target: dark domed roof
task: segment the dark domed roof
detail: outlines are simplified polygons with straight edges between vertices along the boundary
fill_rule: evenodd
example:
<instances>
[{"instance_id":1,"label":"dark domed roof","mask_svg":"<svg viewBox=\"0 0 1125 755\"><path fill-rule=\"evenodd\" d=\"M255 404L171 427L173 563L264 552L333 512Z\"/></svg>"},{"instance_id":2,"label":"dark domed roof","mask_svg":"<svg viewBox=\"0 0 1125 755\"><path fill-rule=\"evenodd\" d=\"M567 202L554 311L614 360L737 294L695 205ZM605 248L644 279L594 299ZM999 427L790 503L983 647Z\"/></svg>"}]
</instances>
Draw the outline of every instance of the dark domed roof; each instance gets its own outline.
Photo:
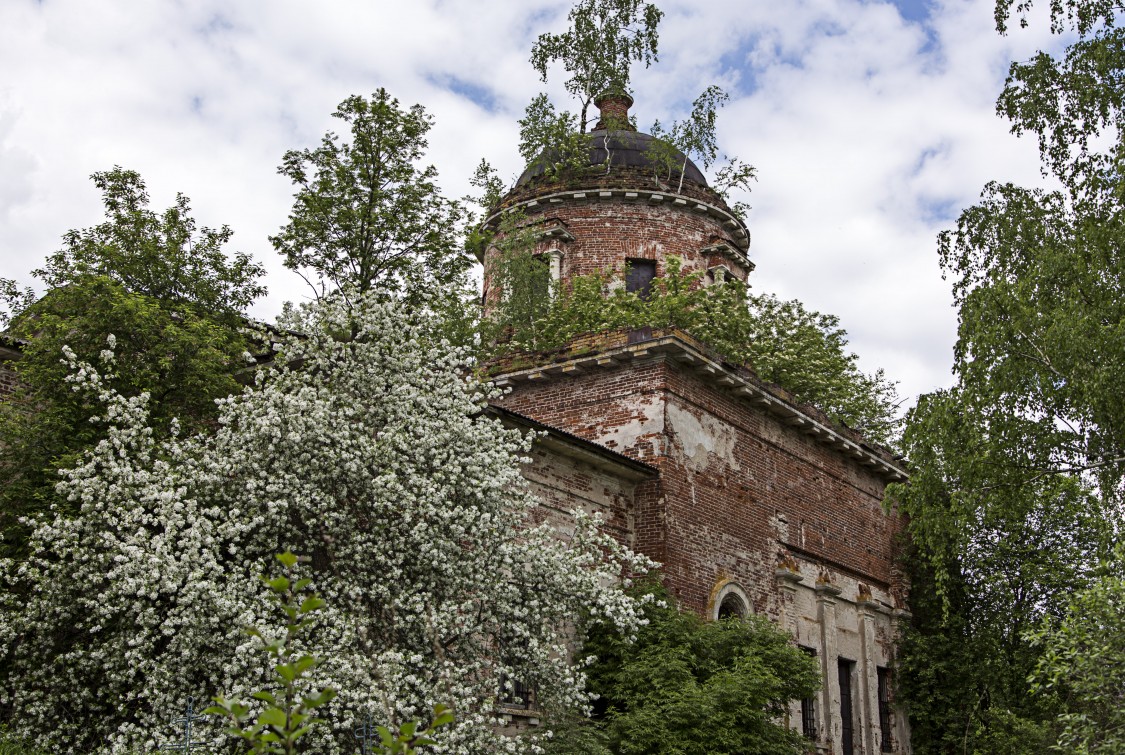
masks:
<instances>
[{"instance_id":1,"label":"dark domed roof","mask_svg":"<svg viewBox=\"0 0 1125 755\"><path fill-rule=\"evenodd\" d=\"M589 133L590 143L589 166L604 166L607 158L607 136L610 165L653 169L653 161L647 153L648 148L655 141L653 136L635 131L615 130L611 131L596 130ZM549 161L547 152L527 168L516 182L516 188L527 185L535 178L544 174ZM692 161L687 160L684 169L684 179L704 186L708 185L704 176ZM685 158L682 153L676 152L678 167L684 165ZM678 169L674 174L674 180L679 181Z\"/></svg>"}]
</instances>

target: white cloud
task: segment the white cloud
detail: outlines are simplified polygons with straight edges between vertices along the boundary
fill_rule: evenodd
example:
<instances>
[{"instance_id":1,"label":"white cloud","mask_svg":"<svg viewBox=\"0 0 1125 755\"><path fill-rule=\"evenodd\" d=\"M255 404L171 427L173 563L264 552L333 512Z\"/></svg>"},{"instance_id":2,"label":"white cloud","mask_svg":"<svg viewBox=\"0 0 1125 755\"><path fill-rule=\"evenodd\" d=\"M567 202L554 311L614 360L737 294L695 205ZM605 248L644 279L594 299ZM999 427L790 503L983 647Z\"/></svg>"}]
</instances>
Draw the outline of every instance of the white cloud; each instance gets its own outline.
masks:
<instances>
[{"instance_id":1,"label":"white cloud","mask_svg":"<svg viewBox=\"0 0 1125 755\"><path fill-rule=\"evenodd\" d=\"M254 312L270 318L285 300L305 296L304 284L284 269L266 239L286 221L292 189L275 171L285 149L312 147L334 123L330 114L343 97L384 86L404 103L422 102L436 118L429 154L450 196L468 192L467 177L483 156L510 178L522 169L515 147L522 108L539 89L561 94L560 77L543 85L526 60L536 34L565 27L566 0L495 0L485 5L457 0L420 0L410 3L346 0L311 5L293 0L253 3L86 0L12 0L0 8L0 274L25 280L68 228L92 225L102 214L89 174L118 164L141 171L159 208L168 205L177 190L191 197L200 223L234 227L234 245L268 264L271 295ZM757 166L761 177L750 199L756 286L840 315L867 370L883 365L909 395L947 383L956 316L937 266L934 238L991 178L1038 183L1035 145L1011 137L992 109L1009 61L1050 43L1042 23L1000 39L992 28L990 0L946 0L931 5L927 25L906 21L892 3L840 0L705 3L667 0L661 35L661 63L636 73L637 114L642 125L683 116L695 95L714 82L736 94L719 119L722 147ZM451 90L456 82L485 94L483 105Z\"/></svg>"}]
</instances>

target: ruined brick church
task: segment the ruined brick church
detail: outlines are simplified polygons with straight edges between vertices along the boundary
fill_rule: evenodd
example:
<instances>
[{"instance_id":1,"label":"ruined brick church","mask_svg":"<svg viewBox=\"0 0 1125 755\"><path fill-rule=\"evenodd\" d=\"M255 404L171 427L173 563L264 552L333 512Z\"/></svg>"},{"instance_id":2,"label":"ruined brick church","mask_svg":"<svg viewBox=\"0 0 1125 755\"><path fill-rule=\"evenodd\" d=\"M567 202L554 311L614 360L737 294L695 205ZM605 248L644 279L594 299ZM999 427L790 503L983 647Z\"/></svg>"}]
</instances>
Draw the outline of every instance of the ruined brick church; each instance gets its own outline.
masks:
<instances>
[{"instance_id":1,"label":"ruined brick church","mask_svg":"<svg viewBox=\"0 0 1125 755\"><path fill-rule=\"evenodd\" d=\"M786 723L809 738L818 754L847 755L911 752L906 716L894 705L891 680L899 623L906 618L904 577L895 569L900 519L882 508L886 484L907 478L892 454L756 376L748 366L730 364L685 331L640 331L588 334L561 351L531 355L498 367L493 380L510 391L493 407L506 423L539 433L524 473L542 503L541 513L564 532L574 508L601 513L615 538L661 563L664 581L682 607L713 619L756 613L770 618L818 661L824 685L814 698L792 702ZM708 185L702 172L681 154L684 181L660 185L646 150L653 137L629 129L607 130L606 123L627 124L631 98L617 95L597 102L604 119L592 133L589 165L600 167L559 180L545 174L542 164L529 166L487 222L496 226L504 212L520 209L536 229L536 252L547 262L553 279L563 287L576 276L607 270L629 270L625 286L643 293L674 256L711 286L733 278L746 282L753 268L748 227ZM20 357L16 344L0 341L0 397L12 391L16 377L5 364ZM498 252L494 246L482 252L488 301L489 268Z\"/></svg>"},{"instance_id":2,"label":"ruined brick church","mask_svg":"<svg viewBox=\"0 0 1125 755\"><path fill-rule=\"evenodd\" d=\"M816 752L840 755L910 752L906 719L893 703L891 676L899 621L905 619L905 584L895 565L899 519L883 509L884 486L907 477L890 453L759 378L746 366L728 364L684 331L639 331L589 335L561 350L499 368L494 380L509 390L496 407L507 422L542 432L525 472L549 516L562 528L574 507L601 513L617 539L660 562L665 582L682 606L710 618L762 613L787 630L818 661L824 685L817 697L792 703L787 722L815 742ZM631 98L616 95L597 102L603 118L591 136L590 164L605 167L559 181L534 164L523 174L488 221L496 225L504 212L521 209L536 230L537 248L558 284L601 270L629 270L626 287L643 293L674 255L686 270L704 271L704 282L718 286L729 277L745 281L752 270L749 230L686 157L682 184L659 185L645 149L653 137L629 129L608 130L605 123L627 124ZM498 253L494 246L482 253L488 302L489 268Z\"/></svg>"}]
</instances>

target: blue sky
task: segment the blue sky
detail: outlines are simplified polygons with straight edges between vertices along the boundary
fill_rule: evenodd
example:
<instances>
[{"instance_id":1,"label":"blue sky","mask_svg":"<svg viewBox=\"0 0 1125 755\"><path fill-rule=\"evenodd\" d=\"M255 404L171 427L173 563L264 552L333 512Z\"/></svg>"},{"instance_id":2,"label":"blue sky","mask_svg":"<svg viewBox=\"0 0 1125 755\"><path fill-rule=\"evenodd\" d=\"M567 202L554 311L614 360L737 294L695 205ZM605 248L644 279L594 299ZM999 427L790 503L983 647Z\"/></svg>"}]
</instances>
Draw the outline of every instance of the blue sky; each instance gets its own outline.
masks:
<instances>
[{"instance_id":1,"label":"blue sky","mask_svg":"<svg viewBox=\"0 0 1125 755\"><path fill-rule=\"evenodd\" d=\"M68 230L100 220L99 196L87 176L118 164L141 172L159 209L169 205L178 190L190 197L200 224L233 226L233 249L250 252L268 267L270 292L253 313L270 320L286 301L307 297L303 281L284 269L266 239L286 221L292 189L276 169L286 149L313 146L333 124L330 114L341 99L383 86L406 104L422 103L435 118L428 154L449 196L465 195L474 166L485 156L509 179L520 174L517 120L534 94L547 90L561 107L569 106L558 75L544 85L526 61L536 34L565 27L565 0L413 0L408 4L381 0L245 1L6 0L0 14L0 275L35 284L30 274ZM657 2L665 12L658 64L635 73L635 113L641 126L682 117L694 96L714 82L733 94L718 123L721 150L757 166L759 179L749 197L755 287L839 316L866 371L883 367L908 399L948 383L956 318L937 264L935 235L976 199L987 180L1039 183L1035 144L1012 136L993 108L1010 60L1055 44L1040 22L1001 38L992 27L992 4L984 0L908 1L815 0L694 2Z\"/></svg>"}]
</instances>

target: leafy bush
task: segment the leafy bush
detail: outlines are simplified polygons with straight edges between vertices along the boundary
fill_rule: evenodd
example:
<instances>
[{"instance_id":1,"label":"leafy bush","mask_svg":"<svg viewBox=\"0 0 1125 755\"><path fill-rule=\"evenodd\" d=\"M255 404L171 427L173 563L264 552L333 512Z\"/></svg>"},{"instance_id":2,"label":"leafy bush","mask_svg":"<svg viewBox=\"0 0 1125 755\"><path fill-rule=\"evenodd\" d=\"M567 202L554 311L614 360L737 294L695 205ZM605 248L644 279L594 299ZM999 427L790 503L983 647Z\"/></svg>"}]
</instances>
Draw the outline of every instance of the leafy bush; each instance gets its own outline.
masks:
<instances>
[{"instance_id":1,"label":"leafy bush","mask_svg":"<svg viewBox=\"0 0 1125 755\"><path fill-rule=\"evenodd\" d=\"M611 631L594 631L582 651L597 659L589 668L590 690L599 695L591 720L569 719L549 748L551 755L611 753L615 755L716 755L740 753L763 755L798 755L807 751L808 741L779 722L791 700L812 696L820 685L815 661L790 643L790 636L760 616L709 622L690 612L677 611L663 587L650 584L635 591L655 598L644 609L648 624L638 630L635 643Z\"/></svg>"},{"instance_id":2,"label":"leafy bush","mask_svg":"<svg viewBox=\"0 0 1125 755\"><path fill-rule=\"evenodd\" d=\"M308 670L311 684L340 693L323 708L328 724L308 734L320 753L349 753L354 740L345 722L353 710L387 711L383 721L406 722L428 716L438 701L456 708L457 720L436 736L447 753L536 751L535 736L507 740L496 731L495 703L506 679L520 678L536 685L543 705L564 710L581 707L588 699L567 652L575 617L583 606L628 632L640 618L638 605L615 586L623 573L646 569L649 560L628 552L579 512L571 539L525 520L536 504L519 471L529 440L480 413L492 390L465 376L466 354L447 347L434 318L400 304L357 296L352 304L332 297L291 316L290 329L305 335L282 338L275 367L259 371L255 387L221 403L217 430L186 437L153 434L144 398L117 395L96 368L73 360L72 384L100 407L107 434L59 486L76 513L39 521L29 539L31 556L21 564L0 560L0 691L9 725L52 750L126 753L165 738L164 719L191 689L245 697L271 681L275 671L240 628L267 625L272 608L256 588L260 564L281 548L309 551L318 586L328 605L313 615L315 626L299 652L322 659Z\"/></svg>"}]
</instances>

